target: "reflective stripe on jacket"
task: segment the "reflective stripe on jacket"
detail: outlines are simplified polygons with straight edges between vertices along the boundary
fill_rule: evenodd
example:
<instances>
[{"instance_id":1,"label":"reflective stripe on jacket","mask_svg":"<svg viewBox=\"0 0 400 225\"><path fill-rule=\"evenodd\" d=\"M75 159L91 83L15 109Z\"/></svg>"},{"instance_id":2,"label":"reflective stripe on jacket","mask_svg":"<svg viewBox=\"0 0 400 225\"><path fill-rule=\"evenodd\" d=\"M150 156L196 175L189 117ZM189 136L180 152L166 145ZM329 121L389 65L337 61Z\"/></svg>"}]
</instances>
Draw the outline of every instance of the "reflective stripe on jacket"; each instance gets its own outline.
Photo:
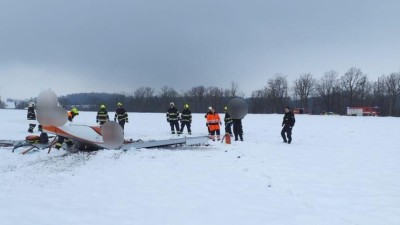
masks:
<instances>
[{"instance_id":1,"label":"reflective stripe on jacket","mask_svg":"<svg viewBox=\"0 0 400 225\"><path fill-rule=\"evenodd\" d=\"M210 131L218 130L220 129L220 125L221 121L219 116L218 113L214 112L216 113L211 113L207 115L207 123Z\"/></svg>"},{"instance_id":2,"label":"reflective stripe on jacket","mask_svg":"<svg viewBox=\"0 0 400 225\"><path fill-rule=\"evenodd\" d=\"M171 107L173 108L169 108L166 114L167 120L170 121L175 121L179 120L179 110L175 107Z\"/></svg>"}]
</instances>

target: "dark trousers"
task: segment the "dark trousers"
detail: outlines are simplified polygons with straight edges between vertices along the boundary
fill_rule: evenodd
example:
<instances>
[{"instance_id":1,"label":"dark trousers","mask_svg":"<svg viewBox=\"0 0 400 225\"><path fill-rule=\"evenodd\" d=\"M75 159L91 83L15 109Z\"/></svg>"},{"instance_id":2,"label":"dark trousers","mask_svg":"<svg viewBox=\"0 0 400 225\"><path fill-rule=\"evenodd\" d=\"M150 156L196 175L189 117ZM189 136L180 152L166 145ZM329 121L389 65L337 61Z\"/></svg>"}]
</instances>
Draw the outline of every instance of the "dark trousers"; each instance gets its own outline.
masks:
<instances>
[{"instance_id":1,"label":"dark trousers","mask_svg":"<svg viewBox=\"0 0 400 225\"><path fill-rule=\"evenodd\" d=\"M235 141L237 141L239 137L242 142L243 140L243 131L242 124L241 120L235 120L234 118L233 123L233 132L235 137Z\"/></svg>"},{"instance_id":2,"label":"dark trousers","mask_svg":"<svg viewBox=\"0 0 400 225\"><path fill-rule=\"evenodd\" d=\"M36 124L29 124L29 127L28 132L32 133L34 129L36 126Z\"/></svg>"},{"instance_id":3,"label":"dark trousers","mask_svg":"<svg viewBox=\"0 0 400 225\"><path fill-rule=\"evenodd\" d=\"M220 129L216 129L216 130L211 131L211 135L210 137L214 142L215 140L215 135L217 138L217 140L220 140Z\"/></svg>"},{"instance_id":4,"label":"dark trousers","mask_svg":"<svg viewBox=\"0 0 400 225\"><path fill-rule=\"evenodd\" d=\"M186 126L189 134L191 133L191 123L188 121L181 121L181 130L180 130L182 134L183 131L185 126Z\"/></svg>"},{"instance_id":5,"label":"dark trousers","mask_svg":"<svg viewBox=\"0 0 400 225\"><path fill-rule=\"evenodd\" d=\"M123 130L124 131L125 120L121 120L117 123L119 123Z\"/></svg>"},{"instance_id":6,"label":"dark trousers","mask_svg":"<svg viewBox=\"0 0 400 225\"><path fill-rule=\"evenodd\" d=\"M226 123L225 126L225 133L232 135L232 122L228 123Z\"/></svg>"},{"instance_id":7,"label":"dark trousers","mask_svg":"<svg viewBox=\"0 0 400 225\"><path fill-rule=\"evenodd\" d=\"M171 131L173 133L175 133L174 127L178 133L180 133L179 124L178 120L172 120L168 123L170 123Z\"/></svg>"},{"instance_id":8,"label":"dark trousers","mask_svg":"<svg viewBox=\"0 0 400 225\"><path fill-rule=\"evenodd\" d=\"M291 143L292 139L291 133L292 135L292 129L289 125L285 125L282 130L281 132L281 136L282 136L284 142L286 142ZM287 135L287 139L286 137Z\"/></svg>"},{"instance_id":9,"label":"dark trousers","mask_svg":"<svg viewBox=\"0 0 400 225\"><path fill-rule=\"evenodd\" d=\"M29 127L28 132L31 132L31 134L36 126L36 124L29 124ZM42 125L39 125L38 127L38 131L42 131Z\"/></svg>"}]
</instances>

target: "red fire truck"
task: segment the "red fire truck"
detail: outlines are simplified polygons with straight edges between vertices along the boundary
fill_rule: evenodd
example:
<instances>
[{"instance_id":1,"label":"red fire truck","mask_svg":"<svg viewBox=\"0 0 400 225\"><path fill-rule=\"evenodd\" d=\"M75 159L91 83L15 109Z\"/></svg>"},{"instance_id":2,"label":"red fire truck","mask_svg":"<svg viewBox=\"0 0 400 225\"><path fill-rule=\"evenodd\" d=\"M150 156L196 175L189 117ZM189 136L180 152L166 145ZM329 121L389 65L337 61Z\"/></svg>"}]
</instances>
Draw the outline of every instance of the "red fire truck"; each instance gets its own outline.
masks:
<instances>
[{"instance_id":1,"label":"red fire truck","mask_svg":"<svg viewBox=\"0 0 400 225\"><path fill-rule=\"evenodd\" d=\"M347 107L347 115L350 116L379 116L379 107Z\"/></svg>"}]
</instances>

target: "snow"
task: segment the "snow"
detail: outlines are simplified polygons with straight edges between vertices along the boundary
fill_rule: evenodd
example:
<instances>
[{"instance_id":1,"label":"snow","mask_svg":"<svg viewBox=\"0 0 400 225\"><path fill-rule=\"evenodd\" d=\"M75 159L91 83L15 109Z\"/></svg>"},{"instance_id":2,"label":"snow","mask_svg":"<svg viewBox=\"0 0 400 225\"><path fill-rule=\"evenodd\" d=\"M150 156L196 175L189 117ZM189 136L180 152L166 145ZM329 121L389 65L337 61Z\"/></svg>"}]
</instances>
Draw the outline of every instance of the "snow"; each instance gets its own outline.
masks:
<instances>
[{"instance_id":1,"label":"snow","mask_svg":"<svg viewBox=\"0 0 400 225\"><path fill-rule=\"evenodd\" d=\"M236 225L246 224L293 225L297 224L318 225L379 225L400 225L400 157L398 131L400 118L296 115L296 124L293 131L293 144L283 144L280 135L282 115L249 115L243 120L244 142L234 142L230 145L210 141L210 146L177 148L130 150L126 152L115 150L104 150L92 153L65 154L63 150L54 150L49 154L45 151L34 152L24 155L12 153L10 148L0 148L0 225L46 224L51 225L89 224L194 225ZM129 113L129 122L125 128L125 137L145 140L170 138L169 126L163 113ZM0 139L22 140L27 134L28 124L25 110L0 110ZM193 136L207 135L203 114L193 114ZM95 112L81 112L73 123L95 124Z\"/></svg>"}]
</instances>

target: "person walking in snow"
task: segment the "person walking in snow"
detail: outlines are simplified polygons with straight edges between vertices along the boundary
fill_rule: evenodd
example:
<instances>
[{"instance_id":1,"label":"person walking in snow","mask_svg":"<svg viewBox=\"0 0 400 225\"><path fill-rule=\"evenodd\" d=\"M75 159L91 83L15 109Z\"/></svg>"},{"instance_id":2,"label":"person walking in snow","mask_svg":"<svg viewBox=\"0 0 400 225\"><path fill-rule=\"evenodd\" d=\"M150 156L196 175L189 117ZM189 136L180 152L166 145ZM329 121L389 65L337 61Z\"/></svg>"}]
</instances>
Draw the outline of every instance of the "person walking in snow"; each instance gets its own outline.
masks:
<instances>
[{"instance_id":1,"label":"person walking in snow","mask_svg":"<svg viewBox=\"0 0 400 225\"><path fill-rule=\"evenodd\" d=\"M117 104L117 108L115 113L114 120L115 121L119 123L123 130L124 131L125 122L126 123L128 123L128 115L121 102L118 102Z\"/></svg>"},{"instance_id":2,"label":"person walking in snow","mask_svg":"<svg viewBox=\"0 0 400 225\"><path fill-rule=\"evenodd\" d=\"M284 110L285 112L282 124L283 128L281 132L281 135L283 139L283 142L286 143L290 144L292 141L292 129L295 123L295 118L293 113L288 106Z\"/></svg>"},{"instance_id":3,"label":"person walking in snow","mask_svg":"<svg viewBox=\"0 0 400 225\"><path fill-rule=\"evenodd\" d=\"M109 117L108 113L106 109L106 107L103 103L100 107L99 111L97 113L96 119L96 123L100 123L98 124L102 125L108 121L109 121Z\"/></svg>"}]
</instances>

